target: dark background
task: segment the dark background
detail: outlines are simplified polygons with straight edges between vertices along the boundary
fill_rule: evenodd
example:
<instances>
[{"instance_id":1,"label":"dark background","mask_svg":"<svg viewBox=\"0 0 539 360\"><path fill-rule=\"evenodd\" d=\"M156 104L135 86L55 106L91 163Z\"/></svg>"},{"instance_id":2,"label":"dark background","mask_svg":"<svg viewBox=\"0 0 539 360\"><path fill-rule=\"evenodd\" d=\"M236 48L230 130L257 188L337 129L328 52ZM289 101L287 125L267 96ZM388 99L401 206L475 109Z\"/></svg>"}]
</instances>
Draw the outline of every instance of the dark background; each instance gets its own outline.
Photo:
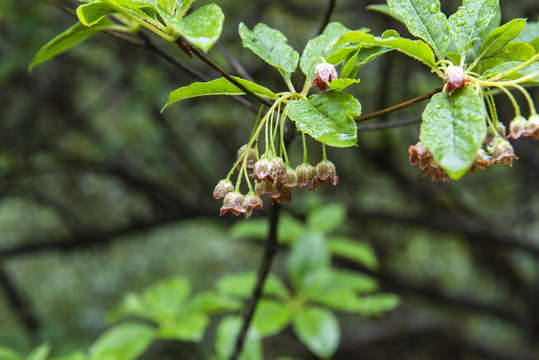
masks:
<instances>
[{"instance_id":1,"label":"dark background","mask_svg":"<svg viewBox=\"0 0 539 360\"><path fill-rule=\"evenodd\" d=\"M127 291L138 291L167 275L183 275L190 279L196 290L207 288L223 273L255 269L262 254L261 244L234 239L227 229L240 219L232 216L218 217L220 203L210 195L217 181L226 176L239 146L246 142L257 113L226 97L192 99L172 106L162 115L158 112L172 90L197 80L153 53L101 34L27 73L27 67L37 49L76 20L47 1L9 0L0 2L0 344L26 352L41 341L50 341L57 354L88 346L106 327L105 315ZM402 306L380 318L340 317L343 336L336 359L539 359L539 176L538 143L529 137L512 142L519 158L511 168L500 164L447 184L422 177L418 168L409 166L407 147L417 142L419 125L376 131L359 131L358 148L330 149L327 156L336 163L340 181L338 187L326 186L313 193L295 190L292 203L283 209L301 218L312 203L341 203L348 208L348 223L341 233L366 241L376 250L382 267L374 273L384 291L402 295ZM251 27L260 21L282 31L298 51L317 33L329 2L320 0L254 1L216 1L227 15L221 43L259 83L276 91L286 90L277 72L241 46L236 27L241 20ZM422 65L395 52L377 59L360 70L361 84L350 89L363 104L363 114L424 94L442 83ZM352 28L369 27L375 35L391 27L408 37L406 29L387 16L364 10L369 1L338 1L332 19ZM274 358L274 348L306 359L313 358L288 330L266 342L267 358ZM502 1L503 23L519 16L538 21L539 5L536 0ZM204 64L157 40L174 58L211 79L218 76ZM166 354L195 354L194 345L160 343L150 349L167 359ZM417 118L424 107L425 102L383 118L383 122ZM500 118L506 125L514 116L510 103L502 96L496 98ZM217 46L207 54L230 73L235 73ZM296 137L290 149L294 165L301 161L300 143ZM312 163L321 158L319 146L310 142ZM444 12L452 13L459 3L443 1ZM292 80L298 88L304 81L299 71ZM539 105L537 90L531 94ZM266 216L255 211L254 217Z\"/></svg>"}]
</instances>

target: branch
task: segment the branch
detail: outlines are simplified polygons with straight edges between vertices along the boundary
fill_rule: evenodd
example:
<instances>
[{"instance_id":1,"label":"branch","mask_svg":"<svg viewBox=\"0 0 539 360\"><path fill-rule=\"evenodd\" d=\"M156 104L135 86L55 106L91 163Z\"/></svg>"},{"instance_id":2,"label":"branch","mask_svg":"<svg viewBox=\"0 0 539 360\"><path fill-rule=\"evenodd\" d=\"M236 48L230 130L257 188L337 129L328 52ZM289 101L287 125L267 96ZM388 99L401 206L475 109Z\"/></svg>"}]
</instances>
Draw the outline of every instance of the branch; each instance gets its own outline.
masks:
<instances>
[{"instance_id":1,"label":"branch","mask_svg":"<svg viewBox=\"0 0 539 360\"><path fill-rule=\"evenodd\" d=\"M366 131L370 131L382 129L398 127L416 124L421 122L421 118L415 118L411 119L408 119L396 121L389 122L385 122L374 124L369 124L356 127L358 132Z\"/></svg>"},{"instance_id":2,"label":"branch","mask_svg":"<svg viewBox=\"0 0 539 360\"><path fill-rule=\"evenodd\" d=\"M267 277L275 254L278 247L277 228L279 217L280 206L277 203L271 206L270 219L270 226L264 254L259 270L256 284L244 314L241 328L236 340L234 348L228 360L236 360L241 352L245 338L258 303L261 297L264 283Z\"/></svg>"},{"instance_id":3,"label":"branch","mask_svg":"<svg viewBox=\"0 0 539 360\"><path fill-rule=\"evenodd\" d=\"M324 19L318 31L319 36L320 35L328 24L330 20L332 14L335 8L336 2L336 0L330 0L328 6L328 7L325 13Z\"/></svg>"},{"instance_id":4,"label":"branch","mask_svg":"<svg viewBox=\"0 0 539 360\"><path fill-rule=\"evenodd\" d=\"M230 54L230 53L223 44L219 41L216 44L217 49L240 76L250 81L254 82L254 80L242 65L238 62L236 58Z\"/></svg>"},{"instance_id":5,"label":"branch","mask_svg":"<svg viewBox=\"0 0 539 360\"><path fill-rule=\"evenodd\" d=\"M5 293L8 305L12 308L14 312L23 326L29 337L33 339L36 335L39 326L39 322L36 316L20 292L19 294L17 288L3 267L3 261L0 255L0 287Z\"/></svg>"},{"instance_id":6,"label":"branch","mask_svg":"<svg viewBox=\"0 0 539 360\"><path fill-rule=\"evenodd\" d=\"M425 100L430 99L434 95L442 91L443 87L441 86L426 94L385 109L380 110L367 115L361 116L354 118L355 122L360 122L382 116L387 114L415 104Z\"/></svg>"}]
</instances>

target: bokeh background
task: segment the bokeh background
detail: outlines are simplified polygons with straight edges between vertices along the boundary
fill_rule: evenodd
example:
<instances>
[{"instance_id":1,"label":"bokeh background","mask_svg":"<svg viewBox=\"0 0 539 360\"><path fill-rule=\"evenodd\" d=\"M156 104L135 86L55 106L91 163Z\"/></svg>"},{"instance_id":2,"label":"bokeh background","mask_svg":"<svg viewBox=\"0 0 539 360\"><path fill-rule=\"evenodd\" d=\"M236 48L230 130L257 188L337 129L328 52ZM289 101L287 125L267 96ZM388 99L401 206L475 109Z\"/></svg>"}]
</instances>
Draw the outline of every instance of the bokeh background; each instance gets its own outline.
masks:
<instances>
[{"instance_id":1,"label":"bokeh background","mask_svg":"<svg viewBox=\"0 0 539 360\"><path fill-rule=\"evenodd\" d=\"M224 97L202 98L181 102L159 114L171 90L198 80L150 52L103 34L98 35L29 73L27 67L39 47L76 21L47 0L1 0L0 5L0 344L25 352L43 341L50 341L57 354L88 346L107 326L105 315L129 291L137 292L165 276L182 275L190 279L196 291L210 287L221 274L256 269L263 250L260 243L235 238L228 230L239 218L218 215L221 202L211 198L214 185L227 174L239 148L248 138L257 113L233 100ZM539 143L528 137L513 142L518 159L511 168L500 164L466 176L458 182L433 182L408 164L408 146L418 141L419 125L371 131L366 126L380 120L360 125L358 148L329 149L328 157L338 166L339 186L326 186L313 193L295 190L293 201L283 209L301 220L310 207L339 202L348 208L348 223L339 232L371 244L382 266L369 274L379 279L382 291L400 294L403 303L395 310L378 318L342 317L343 338L336 359L539 359ZM230 52L260 84L277 91L286 90L277 72L241 46L236 26L243 20L250 28L260 21L281 30L298 51L317 33L329 1L317 0L216 0L227 16L221 42L207 54L230 73L236 73L226 58ZM422 65L394 52L359 69L360 84L349 90L362 102L364 114L424 94L442 83ZM332 19L352 28L369 27L375 35L390 27L408 37L407 30L390 18L364 9L371 1L338 0ZM204 351L193 344L162 343L153 346L146 359L201 359ZM271 359L276 351L307 359L313 358L289 330L267 341L266 352ZM501 1L503 23L518 16L539 21L539 3L535 0ZM154 40L176 59L210 79L218 76L209 68L170 45ZM417 118L424 107L425 102L383 118L384 122ZM514 116L510 103L500 96L496 98L500 118L507 124ZM297 137L290 149L294 165L300 162L300 142ZM310 142L312 164L321 158L319 146ZM460 5L456 1L443 1L443 9L450 14ZM299 72L293 80L298 86L304 82ZM532 90L532 96L539 105L538 91ZM196 6L210 2L198 0ZM252 217L266 216L260 211Z\"/></svg>"}]
</instances>

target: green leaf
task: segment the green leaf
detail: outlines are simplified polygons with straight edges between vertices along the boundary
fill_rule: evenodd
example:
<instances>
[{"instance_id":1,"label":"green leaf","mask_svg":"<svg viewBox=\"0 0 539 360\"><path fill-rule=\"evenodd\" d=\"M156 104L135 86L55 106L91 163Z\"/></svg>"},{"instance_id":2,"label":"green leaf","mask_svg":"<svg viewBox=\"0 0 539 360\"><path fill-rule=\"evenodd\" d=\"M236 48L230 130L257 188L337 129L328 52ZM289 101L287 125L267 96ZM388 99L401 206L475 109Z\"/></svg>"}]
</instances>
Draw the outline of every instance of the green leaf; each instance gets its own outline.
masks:
<instances>
[{"instance_id":1,"label":"green leaf","mask_svg":"<svg viewBox=\"0 0 539 360\"><path fill-rule=\"evenodd\" d=\"M221 293L230 296L234 296L243 298L247 298L251 296L256 283L257 275L255 272L246 272L248 273L234 274L228 274L223 276L216 282L216 286L220 294ZM263 294L277 297L283 299L289 298L289 292L279 278L273 274L269 274L264 284L263 290Z\"/></svg>"},{"instance_id":2,"label":"green leaf","mask_svg":"<svg viewBox=\"0 0 539 360\"><path fill-rule=\"evenodd\" d=\"M329 85L328 90L341 91L342 91L349 86L355 84L359 83L360 81L359 79L355 80L357 79L341 78L343 79L336 79L332 81Z\"/></svg>"},{"instance_id":3,"label":"green leaf","mask_svg":"<svg viewBox=\"0 0 539 360\"><path fill-rule=\"evenodd\" d=\"M202 291L204 292L197 293L191 300L187 306L186 304L185 312L201 312L209 314L217 313L225 311L229 311L240 310L242 306L241 302L228 296L216 293L212 291Z\"/></svg>"},{"instance_id":4,"label":"green leaf","mask_svg":"<svg viewBox=\"0 0 539 360\"><path fill-rule=\"evenodd\" d=\"M245 93L225 78L221 78L205 82L194 82L187 86L177 89L170 93L169 100L161 111L163 111L172 104L181 100L200 96L217 95L244 95ZM236 77L231 77L235 80L249 90L259 96L277 100L277 95L268 89L255 83Z\"/></svg>"},{"instance_id":5,"label":"green leaf","mask_svg":"<svg viewBox=\"0 0 539 360\"><path fill-rule=\"evenodd\" d=\"M384 4L372 4L374 5L369 5L365 8L368 10L376 11L391 17L403 24L406 25L403 18L399 15L391 11L388 5Z\"/></svg>"},{"instance_id":6,"label":"green leaf","mask_svg":"<svg viewBox=\"0 0 539 360\"><path fill-rule=\"evenodd\" d=\"M5 347L0 347L0 359L5 360L24 360L22 356L19 353L12 349Z\"/></svg>"},{"instance_id":7,"label":"green leaf","mask_svg":"<svg viewBox=\"0 0 539 360\"><path fill-rule=\"evenodd\" d=\"M310 96L308 100L295 100L290 102L286 109L288 117L295 122L298 130L307 133L315 139L329 146L342 147L349 147L357 144L357 131L354 117L359 116L361 112L361 106L358 100L351 95L340 92L332 91L327 92Z\"/></svg>"},{"instance_id":8,"label":"green leaf","mask_svg":"<svg viewBox=\"0 0 539 360\"><path fill-rule=\"evenodd\" d=\"M289 308L287 305L271 300L265 300L263 299L257 304L255 312L253 316L253 326L262 337L267 337L278 333L286 327L290 321L291 317L291 313Z\"/></svg>"},{"instance_id":9,"label":"green leaf","mask_svg":"<svg viewBox=\"0 0 539 360\"><path fill-rule=\"evenodd\" d=\"M337 42L337 44L348 42L372 45L377 45L396 50L424 63L433 70L438 72L439 71L435 61L434 54L429 46L424 42L420 40L414 40L393 36L383 38L370 35L362 32L353 31L343 34ZM328 61L332 62L340 55L336 53L330 56Z\"/></svg>"},{"instance_id":10,"label":"green leaf","mask_svg":"<svg viewBox=\"0 0 539 360\"><path fill-rule=\"evenodd\" d=\"M400 299L397 295L393 294L376 294L374 295L365 296L359 298L355 305L354 311L359 313L363 315L380 315L384 313L392 310L396 308L400 303Z\"/></svg>"},{"instance_id":11,"label":"green leaf","mask_svg":"<svg viewBox=\"0 0 539 360\"><path fill-rule=\"evenodd\" d=\"M518 66L522 64L522 62L515 61L511 61L499 65L492 68L487 71L483 74L483 77L488 77L497 75L501 73L505 73L506 71L510 71ZM515 80L525 76L539 72L539 63L536 62L524 68L503 77L502 80ZM535 79L530 79L524 83L539 83L539 77L536 76Z\"/></svg>"},{"instance_id":12,"label":"green leaf","mask_svg":"<svg viewBox=\"0 0 539 360\"><path fill-rule=\"evenodd\" d=\"M357 262L357 263L361 264L370 269L377 269L379 264L376 255L370 246L357 240L343 237L333 237L328 238L327 245L330 252L334 255Z\"/></svg>"},{"instance_id":13,"label":"green leaf","mask_svg":"<svg viewBox=\"0 0 539 360\"><path fill-rule=\"evenodd\" d=\"M273 29L262 23L257 24L251 32L243 23L239 23L239 33L242 40L243 46L249 48L257 55L269 64L276 68L281 74L287 83L289 83L291 74L296 70L299 58L299 54L292 47L287 44L288 40L280 31Z\"/></svg>"},{"instance_id":14,"label":"green leaf","mask_svg":"<svg viewBox=\"0 0 539 360\"><path fill-rule=\"evenodd\" d=\"M189 283L186 279L174 277L174 278L165 279L151 286L142 294L142 298L147 309L152 318L159 323L164 322L179 315L184 307L187 298L191 292L191 288Z\"/></svg>"},{"instance_id":15,"label":"green leaf","mask_svg":"<svg viewBox=\"0 0 539 360\"><path fill-rule=\"evenodd\" d=\"M80 6L76 9L76 13L81 23L86 26L90 27L96 24L106 16L112 13L116 12L116 10L108 5L100 1L96 1Z\"/></svg>"},{"instance_id":16,"label":"green leaf","mask_svg":"<svg viewBox=\"0 0 539 360\"><path fill-rule=\"evenodd\" d=\"M84 352L80 351L76 351L74 352L64 356L58 357L56 357L50 360L88 360L88 357ZM5 359L8 360L10 359Z\"/></svg>"},{"instance_id":17,"label":"green leaf","mask_svg":"<svg viewBox=\"0 0 539 360\"><path fill-rule=\"evenodd\" d=\"M319 57L325 58L335 43L342 34L350 30L340 23L336 22L332 22L327 25L322 34L308 41L301 56L300 65L301 70L307 77L309 82L313 75L316 65L322 61L320 60L314 61Z\"/></svg>"},{"instance_id":18,"label":"green leaf","mask_svg":"<svg viewBox=\"0 0 539 360\"><path fill-rule=\"evenodd\" d=\"M220 7L215 4L208 4L198 9L181 20L171 15L161 7L157 7L158 12L166 22L177 32L185 38L191 43L204 51L208 51L215 43L219 38L222 31L224 20L224 15Z\"/></svg>"},{"instance_id":19,"label":"green leaf","mask_svg":"<svg viewBox=\"0 0 539 360\"><path fill-rule=\"evenodd\" d=\"M340 340L340 331L337 319L333 313L326 309L317 307L313 307L302 310L296 317L293 324L293 328L300 341L314 354L322 358L328 358L332 356L338 348Z\"/></svg>"},{"instance_id":20,"label":"green leaf","mask_svg":"<svg viewBox=\"0 0 539 360\"><path fill-rule=\"evenodd\" d=\"M166 340L174 340L198 342L202 340L205 330L209 323L209 318L206 314L199 312L185 312L176 319L170 319L167 321L160 324L160 328L159 337Z\"/></svg>"},{"instance_id":21,"label":"green leaf","mask_svg":"<svg viewBox=\"0 0 539 360\"><path fill-rule=\"evenodd\" d=\"M444 92L434 95L432 99L423 112L420 139L430 150L434 158L447 173L455 180L459 179L471 166L476 156L476 152L482 144L487 132L485 107L481 98L472 87L465 87L448 94Z\"/></svg>"},{"instance_id":22,"label":"green leaf","mask_svg":"<svg viewBox=\"0 0 539 360\"><path fill-rule=\"evenodd\" d=\"M348 77L355 77L360 67L381 55L393 49L385 47L379 46L361 46L355 53L343 66L341 71L341 75L343 78Z\"/></svg>"},{"instance_id":23,"label":"green leaf","mask_svg":"<svg viewBox=\"0 0 539 360\"><path fill-rule=\"evenodd\" d=\"M534 47L537 53L539 53L539 22L527 22L520 34L513 40L527 43Z\"/></svg>"},{"instance_id":24,"label":"green leaf","mask_svg":"<svg viewBox=\"0 0 539 360\"><path fill-rule=\"evenodd\" d=\"M519 35L525 25L526 21L525 19L514 19L509 22L495 29L487 35L480 47L479 54L476 59L476 63L482 58L487 57L491 54L499 50L508 43Z\"/></svg>"},{"instance_id":25,"label":"green leaf","mask_svg":"<svg viewBox=\"0 0 539 360\"><path fill-rule=\"evenodd\" d=\"M35 66L60 54L90 37L104 30L111 30L126 31L125 27L113 23L107 19L103 19L90 28L80 23L75 24L54 38L42 47L40 49L36 54L29 66L30 73Z\"/></svg>"},{"instance_id":26,"label":"green leaf","mask_svg":"<svg viewBox=\"0 0 539 360\"><path fill-rule=\"evenodd\" d=\"M227 360L229 357L235 345L235 342L242 323L241 317L225 317L219 324L217 328L215 349L218 360ZM255 330L251 327L248 331L238 360L263 360L263 353L262 344Z\"/></svg>"},{"instance_id":27,"label":"green leaf","mask_svg":"<svg viewBox=\"0 0 539 360\"><path fill-rule=\"evenodd\" d=\"M454 14L449 17L449 30L454 38L455 44L460 54L464 56L466 51L466 46L473 40L481 38L491 19L496 15L499 10L498 0L478 0L474 1L468 1L463 3Z\"/></svg>"},{"instance_id":28,"label":"green leaf","mask_svg":"<svg viewBox=\"0 0 539 360\"><path fill-rule=\"evenodd\" d=\"M36 348L27 356L26 360L46 360L51 350L51 348L49 344L45 343Z\"/></svg>"},{"instance_id":29,"label":"green leaf","mask_svg":"<svg viewBox=\"0 0 539 360\"><path fill-rule=\"evenodd\" d=\"M133 360L140 356L153 341L156 337L156 333L155 329L149 326L138 323L124 323L108 330L98 338L90 348L89 351L92 360L109 360L114 359Z\"/></svg>"},{"instance_id":30,"label":"green leaf","mask_svg":"<svg viewBox=\"0 0 539 360\"><path fill-rule=\"evenodd\" d=\"M302 238L292 244L290 252L287 259L287 268L293 287L299 292L310 290L314 284L319 283L321 278L328 269L330 262L330 256L322 234L314 232L306 232Z\"/></svg>"},{"instance_id":31,"label":"green leaf","mask_svg":"<svg viewBox=\"0 0 539 360\"><path fill-rule=\"evenodd\" d=\"M528 60L535 55L535 49L530 45L526 43L517 41L511 41L503 47L497 51L484 58L478 63L477 68L477 72L480 74L491 68L509 61L513 61L524 62Z\"/></svg>"},{"instance_id":32,"label":"green leaf","mask_svg":"<svg viewBox=\"0 0 539 360\"><path fill-rule=\"evenodd\" d=\"M332 204L328 205L324 205L316 208L310 212L307 219L307 223L311 231L321 232L325 234L330 233L336 230L340 227L346 222L347 212L346 208L340 204Z\"/></svg>"},{"instance_id":33,"label":"green leaf","mask_svg":"<svg viewBox=\"0 0 539 360\"><path fill-rule=\"evenodd\" d=\"M439 60L444 59L450 40L448 34L449 29L446 16L440 10L440 4L439 0L388 0L387 2L391 11L397 15L403 18L406 25L410 33L426 41L432 48Z\"/></svg>"}]
</instances>

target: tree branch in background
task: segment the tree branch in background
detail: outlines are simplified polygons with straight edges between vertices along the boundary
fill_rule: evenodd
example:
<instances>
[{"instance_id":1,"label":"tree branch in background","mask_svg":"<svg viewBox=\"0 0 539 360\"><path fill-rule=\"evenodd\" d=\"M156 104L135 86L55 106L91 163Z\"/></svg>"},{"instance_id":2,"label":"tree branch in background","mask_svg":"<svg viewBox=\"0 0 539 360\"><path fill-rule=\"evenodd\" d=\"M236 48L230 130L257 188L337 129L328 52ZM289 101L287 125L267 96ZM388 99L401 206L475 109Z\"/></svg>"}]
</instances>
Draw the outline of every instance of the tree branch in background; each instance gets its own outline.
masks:
<instances>
[{"instance_id":1,"label":"tree branch in background","mask_svg":"<svg viewBox=\"0 0 539 360\"><path fill-rule=\"evenodd\" d=\"M392 112L402 109L420 102L431 98L434 94L441 92L444 86L440 86L426 94L385 109L380 110L367 115L361 116L354 118L355 122L360 122L368 120L385 115Z\"/></svg>"},{"instance_id":2,"label":"tree branch in background","mask_svg":"<svg viewBox=\"0 0 539 360\"><path fill-rule=\"evenodd\" d=\"M328 7L325 13L325 15L322 23L318 31L318 34L321 34L326 26L330 22L331 16L335 8L336 2L336 0L329 0Z\"/></svg>"},{"instance_id":3,"label":"tree branch in background","mask_svg":"<svg viewBox=\"0 0 539 360\"><path fill-rule=\"evenodd\" d=\"M4 268L2 257L0 254L0 286L5 294L7 302L16 315L30 339L34 340L36 336L36 333L40 325L40 323L28 304L13 282Z\"/></svg>"},{"instance_id":4,"label":"tree branch in background","mask_svg":"<svg viewBox=\"0 0 539 360\"><path fill-rule=\"evenodd\" d=\"M264 283L269 273L273 260L273 259L278 247L277 229L279 218L280 204L275 204L271 206L270 215L270 223L268 237L266 242L265 251L258 273L255 287L242 317L242 325L236 340L234 348L228 360L236 360L241 352L245 338L258 303L261 297Z\"/></svg>"},{"instance_id":5,"label":"tree branch in background","mask_svg":"<svg viewBox=\"0 0 539 360\"><path fill-rule=\"evenodd\" d=\"M408 119L388 122L384 122L375 124L370 124L358 126L357 129L358 132L367 131L371 131L389 128L399 127L421 123L421 118L414 118L412 119Z\"/></svg>"},{"instance_id":6,"label":"tree branch in background","mask_svg":"<svg viewBox=\"0 0 539 360\"><path fill-rule=\"evenodd\" d=\"M242 65L238 62L236 58L230 54L230 53L226 48L221 42L221 41L216 42L216 47L218 50L223 56L227 61L241 77L250 81L254 82L254 80Z\"/></svg>"}]
</instances>

